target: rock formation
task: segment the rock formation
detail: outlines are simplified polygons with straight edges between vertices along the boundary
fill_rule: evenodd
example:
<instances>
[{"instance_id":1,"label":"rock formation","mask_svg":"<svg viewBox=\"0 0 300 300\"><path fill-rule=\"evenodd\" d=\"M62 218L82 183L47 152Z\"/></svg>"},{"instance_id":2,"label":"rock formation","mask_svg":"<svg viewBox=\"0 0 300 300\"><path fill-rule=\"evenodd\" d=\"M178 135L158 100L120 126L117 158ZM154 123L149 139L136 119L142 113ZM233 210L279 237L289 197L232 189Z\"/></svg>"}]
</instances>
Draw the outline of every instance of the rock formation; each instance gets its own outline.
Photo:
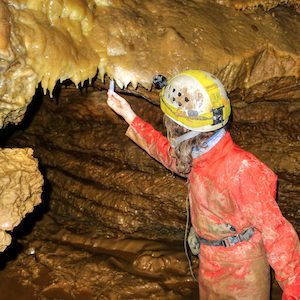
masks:
<instances>
[{"instance_id":1,"label":"rock formation","mask_svg":"<svg viewBox=\"0 0 300 300\"><path fill-rule=\"evenodd\" d=\"M191 1L187 2L169 0L159 1L78 1L51 1L5 0L0 7L0 29L3 33L0 44L1 66L0 113L1 127L10 122L16 123L20 121L33 94L36 86L40 81L44 90L52 92L57 80L71 79L76 85L94 77L98 68L100 80L106 74L115 79L120 87L126 87L130 84L135 88L138 84L149 89L154 75L161 73L168 77L180 70L191 68L201 68L216 74L230 91L239 89L248 101L257 99L268 91L276 91L282 84L287 91L299 87L297 80L299 76L299 17L295 9L277 8L266 12L261 9L245 12L240 12L217 3L202 1ZM295 6L297 1L260 1L263 8L286 2ZM223 1L227 5L238 6L241 1ZM241 8L251 7L252 1L246 1ZM290 92L289 100L298 95Z\"/></svg>"},{"instance_id":2,"label":"rock formation","mask_svg":"<svg viewBox=\"0 0 300 300\"><path fill-rule=\"evenodd\" d=\"M254 153L279 175L278 203L284 215L300 233L299 190L299 136L300 62L299 53L300 27L297 1L146 1L96 0L50 1L6 0L0 4L0 57L0 127L20 122L39 82L44 91L54 92L55 99L36 97L33 106L41 106L26 130L17 131L6 145L12 147L33 147L43 167L48 185L49 211L46 216L22 242L24 249L15 263L7 264L8 274L18 274L20 282L30 288L36 299L150 299L194 299L197 295L197 288L190 275L182 244L185 226L185 181L171 174L125 137L126 124L105 105L108 76L115 79L118 85L117 90L126 96L138 114L162 130L161 114L158 104L158 93L151 85L153 75L160 73L169 77L181 70L189 68L201 68L216 74L224 83L231 99L233 110L231 129L234 140L244 148ZM58 85L56 80L67 80L84 87L78 90L68 82ZM193 258L193 266L197 267L197 261ZM93 80L90 86L85 80Z\"/></svg>"},{"instance_id":3,"label":"rock formation","mask_svg":"<svg viewBox=\"0 0 300 300\"><path fill-rule=\"evenodd\" d=\"M25 216L26 213L30 213L36 205L41 202L41 196L43 180L39 170L38 172L37 160L32 157L32 149L28 149L1 149L0 154L0 252L5 250L5 248L11 243L11 238L7 231L12 231L21 221Z\"/></svg>"},{"instance_id":4,"label":"rock formation","mask_svg":"<svg viewBox=\"0 0 300 300\"><path fill-rule=\"evenodd\" d=\"M0 251L2 251L10 244L11 240L10 235L5 231L11 231L24 218L25 214L32 211L34 206L41 202L42 183L43 181L40 173L38 169L37 161L32 156L33 153L31 149L0 149L0 202L1 206L0 221ZM22 118L27 106L31 99L35 91L35 74L26 64L24 58L18 54L19 50L22 52L18 47L19 44L12 29L9 10L5 3L1 1L0 6L0 109L0 128L9 123L18 123Z\"/></svg>"}]
</instances>

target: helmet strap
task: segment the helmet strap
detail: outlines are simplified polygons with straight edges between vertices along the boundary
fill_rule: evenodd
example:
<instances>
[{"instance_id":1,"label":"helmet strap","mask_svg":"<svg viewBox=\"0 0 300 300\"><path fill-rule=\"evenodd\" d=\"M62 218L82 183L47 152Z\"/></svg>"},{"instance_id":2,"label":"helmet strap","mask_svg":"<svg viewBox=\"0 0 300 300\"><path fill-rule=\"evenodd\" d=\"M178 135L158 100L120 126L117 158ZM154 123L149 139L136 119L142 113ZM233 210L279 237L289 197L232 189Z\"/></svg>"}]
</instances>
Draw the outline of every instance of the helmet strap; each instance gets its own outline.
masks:
<instances>
[{"instance_id":1,"label":"helmet strap","mask_svg":"<svg viewBox=\"0 0 300 300\"><path fill-rule=\"evenodd\" d=\"M174 138L171 142L172 149L173 147L174 149L178 147L182 142L195 137L201 134L202 134L202 132L196 131L190 131L180 136L175 139Z\"/></svg>"}]
</instances>

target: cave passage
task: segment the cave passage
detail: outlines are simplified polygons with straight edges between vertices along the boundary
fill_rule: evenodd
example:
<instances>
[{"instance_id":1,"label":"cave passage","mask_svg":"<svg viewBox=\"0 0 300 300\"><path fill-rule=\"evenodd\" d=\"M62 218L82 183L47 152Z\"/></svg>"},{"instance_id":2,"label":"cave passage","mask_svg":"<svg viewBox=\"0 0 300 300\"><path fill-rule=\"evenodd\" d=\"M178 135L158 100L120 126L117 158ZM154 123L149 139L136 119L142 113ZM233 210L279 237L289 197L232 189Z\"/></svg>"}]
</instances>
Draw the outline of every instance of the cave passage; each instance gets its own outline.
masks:
<instances>
[{"instance_id":1,"label":"cave passage","mask_svg":"<svg viewBox=\"0 0 300 300\"><path fill-rule=\"evenodd\" d=\"M8 251L9 255L2 260L6 262L0 274L5 279L0 286L0 292L8 285L16 285L20 287L20 295L13 290L3 295L8 299L83 299L198 299L198 290L190 275L183 247L185 220L185 198L187 190L184 180L172 174L151 158L125 136L127 126L123 120L112 112L106 104L106 91L96 86L78 90L71 85L61 89L56 98L43 97L38 93L29 110L36 112L27 117L6 141L6 147L32 147L40 163L40 168L46 180L42 203L33 214L24 220L22 225L15 232L15 242ZM246 114L240 116L231 126L232 136L246 147L261 153L261 141L267 128L258 123L249 125L245 122ZM138 114L151 123L158 129L163 131L162 114L158 106L127 91L124 95ZM273 287L273 299L280 299L281 292L275 281ZM286 189L282 186L279 194L285 199ZM197 272L198 260L193 258L194 271ZM288 212L293 212L298 207L290 206ZM297 221L290 213L291 219L297 226Z\"/></svg>"},{"instance_id":2,"label":"cave passage","mask_svg":"<svg viewBox=\"0 0 300 300\"><path fill-rule=\"evenodd\" d=\"M198 286L192 279L183 247L186 213L186 181L169 172L125 136L127 126L123 120L112 112L105 103L108 79L115 79L117 89L130 103L139 115L164 132L158 94L152 85L153 76L159 74L170 78L182 70L199 69L208 71L220 79L229 95L232 107L230 131L234 141L243 148L254 154L278 175L278 204L284 216L300 234L299 186L300 78L300 6L298 0L186 0L143 1L129 0L0 0L0 159L0 205L0 252L12 243L0 256L0 300L153 299L198 299ZM272 300L280 299L281 291L273 277ZM198 258L192 257L193 272L198 273Z\"/></svg>"}]
</instances>

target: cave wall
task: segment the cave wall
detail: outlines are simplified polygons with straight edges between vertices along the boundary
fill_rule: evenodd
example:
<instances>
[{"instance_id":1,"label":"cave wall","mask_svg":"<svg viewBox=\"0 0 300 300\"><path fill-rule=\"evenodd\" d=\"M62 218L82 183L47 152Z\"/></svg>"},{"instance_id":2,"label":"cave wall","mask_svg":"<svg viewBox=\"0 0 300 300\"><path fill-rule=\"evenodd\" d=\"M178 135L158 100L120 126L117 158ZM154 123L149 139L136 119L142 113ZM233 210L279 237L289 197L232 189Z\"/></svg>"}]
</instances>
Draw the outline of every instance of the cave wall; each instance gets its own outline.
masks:
<instances>
[{"instance_id":1,"label":"cave wall","mask_svg":"<svg viewBox=\"0 0 300 300\"><path fill-rule=\"evenodd\" d=\"M9 266L10 273L17 272L22 283L33 288L35 297L50 297L58 291L60 296L65 294L76 299L83 293L87 299L140 299L197 299L197 286L192 280L183 248L186 210L185 203L187 188L184 180L173 175L139 148L124 135L127 127L124 121L110 110L106 103L106 91L90 88L81 92L73 87L63 88L57 100L45 99L26 130L17 132L9 141L10 146L21 147L26 144L33 147L43 169L45 177L50 187L49 202L49 211L44 219L36 225L33 233L22 242L26 250L18 258L18 269L13 265ZM128 100L139 114L158 128L162 129L162 114L159 108L151 103L136 96L128 95ZM45 271L49 274L47 280L43 279ZM27 253L34 248L34 257ZM196 258L193 258L195 270L197 266ZM86 276L92 277L90 281L85 280Z\"/></svg>"},{"instance_id":2,"label":"cave wall","mask_svg":"<svg viewBox=\"0 0 300 300\"><path fill-rule=\"evenodd\" d=\"M110 229L108 234L112 236L153 237L157 239L180 240L185 211L185 200L186 190L183 179L171 174L124 136L127 126L125 122L111 111L106 104L106 93L97 91L103 86L96 84L96 91L91 87L80 92L73 87L63 88L57 100L46 99L43 103L42 107L25 133L17 139L10 141L11 145L22 146L27 145L33 147L42 165L47 169L47 177L52 185L51 204L53 217L58 219L67 215L86 222L91 219L99 223L98 230L102 227ZM234 140L243 148L253 153L271 168L279 176L278 201L283 213L299 232L300 228L299 197L299 174L300 166L298 145L300 117L298 106L288 99L278 102L263 98L258 101L246 103L241 100L238 95L234 93L230 96L233 110L230 130ZM152 102L128 92L127 98L137 113L150 122L158 129L163 131L162 120L162 113L155 103L157 95L152 96ZM153 210L158 205L160 210Z\"/></svg>"},{"instance_id":3,"label":"cave wall","mask_svg":"<svg viewBox=\"0 0 300 300\"><path fill-rule=\"evenodd\" d=\"M47 99L29 127L19 138L10 141L13 145L20 146L28 144L35 149L35 154L39 157L41 165L46 169L46 175L52 186L50 205L50 212L57 221L64 220L66 216L74 221L74 225L77 229L91 226L100 236L104 235L108 237L127 237L174 240L181 241L184 222L186 189L182 180L170 174L161 166L142 151L138 151L136 145L124 136L126 125L124 121L110 110L106 103L106 93L95 90L82 94L74 88L62 89L58 102ZM129 100L133 103L133 107L144 117L155 124L158 128L162 128L161 120L162 114L159 108L136 97L130 96Z\"/></svg>"}]
</instances>

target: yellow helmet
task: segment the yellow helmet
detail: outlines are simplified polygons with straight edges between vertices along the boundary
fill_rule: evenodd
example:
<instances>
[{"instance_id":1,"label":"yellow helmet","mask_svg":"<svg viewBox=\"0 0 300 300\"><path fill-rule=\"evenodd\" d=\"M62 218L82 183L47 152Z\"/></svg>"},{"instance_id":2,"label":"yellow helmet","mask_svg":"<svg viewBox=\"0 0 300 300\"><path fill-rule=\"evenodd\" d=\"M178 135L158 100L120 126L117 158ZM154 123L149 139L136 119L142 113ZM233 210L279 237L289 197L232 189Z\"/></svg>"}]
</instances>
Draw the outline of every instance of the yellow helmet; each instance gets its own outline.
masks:
<instances>
[{"instance_id":1,"label":"yellow helmet","mask_svg":"<svg viewBox=\"0 0 300 300\"><path fill-rule=\"evenodd\" d=\"M168 81L167 85L163 88L160 94L160 105L163 112L174 121L185 128L195 131L202 132L214 131L224 126L228 121L231 112L230 103L225 90L221 82L213 75L207 72L199 70L188 70L180 73Z\"/></svg>"}]
</instances>

